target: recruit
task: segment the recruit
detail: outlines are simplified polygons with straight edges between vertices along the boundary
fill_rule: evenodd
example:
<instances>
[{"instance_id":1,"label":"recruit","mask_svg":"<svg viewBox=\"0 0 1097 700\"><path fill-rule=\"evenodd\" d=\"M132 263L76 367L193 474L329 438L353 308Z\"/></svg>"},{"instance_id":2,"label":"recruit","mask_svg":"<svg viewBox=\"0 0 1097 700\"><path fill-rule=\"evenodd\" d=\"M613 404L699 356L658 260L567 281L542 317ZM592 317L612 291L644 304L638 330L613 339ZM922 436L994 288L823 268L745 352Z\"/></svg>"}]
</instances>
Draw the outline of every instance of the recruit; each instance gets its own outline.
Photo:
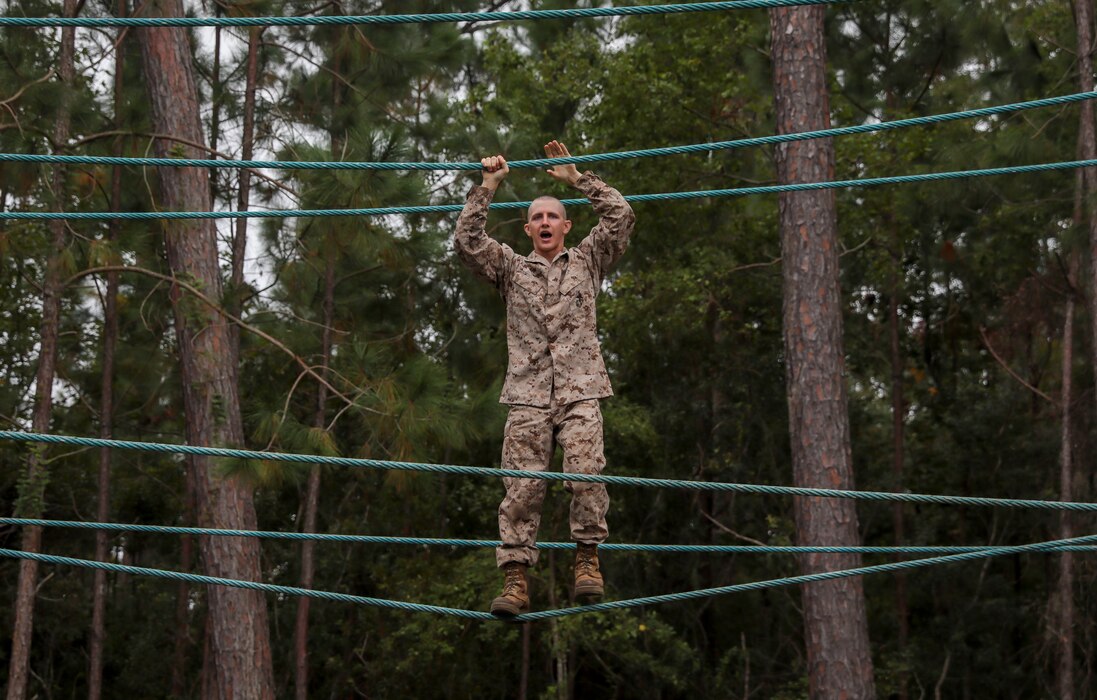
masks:
<instances>
[{"instance_id":1,"label":"recruit","mask_svg":"<svg viewBox=\"0 0 1097 700\"><path fill-rule=\"evenodd\" d=\"M500 402L510 406L503 439L502 467L515 470L547 471L557 444L563 448L565 473L600 474L605 466L602 416L598 400L613 395L597 335L595 300L606 274L625 252L635 225L635 214L622 195L591 172L580 174L573 163L548 168L549 176L576 189L589 199L600 221L576 247L564 247L572 226L562 202L552 196L537 197L529 207L524 227L534 249L525 257L488 236L485 229L489 203L510 170L504 156L482 158L482 185L471 188L455 229L455 250L464 264L477 276L495 286L506 303L507 317L508 366ZM491 613L504 618L530 610L527 569L537 563L536 539L546 487L545 480L504 478L506 494L497 511L501 543L495 558L504 575L503 591L491 604ZM604 586L596 549L607 537L608 492L602 483L566 482L571 493L570 532L576 547L574 598L582 602L600 601ZM549 158L571 156L565 145L553 140L544 147Z\"/></svg>"}]
</instances>

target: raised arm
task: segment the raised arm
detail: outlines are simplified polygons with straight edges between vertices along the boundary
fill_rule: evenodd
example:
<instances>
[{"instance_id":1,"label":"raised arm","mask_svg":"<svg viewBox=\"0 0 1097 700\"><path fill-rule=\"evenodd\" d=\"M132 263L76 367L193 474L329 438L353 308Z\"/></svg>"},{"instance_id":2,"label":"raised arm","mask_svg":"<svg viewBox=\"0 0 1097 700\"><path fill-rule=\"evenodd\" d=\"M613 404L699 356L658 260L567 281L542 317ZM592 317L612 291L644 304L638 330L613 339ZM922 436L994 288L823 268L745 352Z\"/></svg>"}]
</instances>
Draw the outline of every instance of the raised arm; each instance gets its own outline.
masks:
<instances>
[{"instance_id":1,"label":"raised arm","mask_svg":"<svg viewBox=\"0 0 1097 700\"><path fill-rule=\"evenodd\" d=\"M578 246L587 251L595 265L600 281L625 252L635 225L635 216L631 207L618 190L611 187L589 171L581 175L574 164L556 166L547 171L550 176L581 191L591 202L600 222ZM565 145L553 140L545 146L546 155L551 158L571 156Z\"/></svg>"},{"instance_id":2,"label":"raised arm","mask_svg":"<svg viewBox=\"0 0 1097 700\"><path fill-rule=\"evenodd\" d=\"M486 223L489 205L496 190L509 172L509 168L504 157L500 155L482 159L482 184L471 189L467 196L465 205L458 219L454 235L455 250L462 261L475 275L501 289L506 277L505 270L509 258L514 255L513 251L488 236L486 232Z\"/></svg>"}]
</instances>

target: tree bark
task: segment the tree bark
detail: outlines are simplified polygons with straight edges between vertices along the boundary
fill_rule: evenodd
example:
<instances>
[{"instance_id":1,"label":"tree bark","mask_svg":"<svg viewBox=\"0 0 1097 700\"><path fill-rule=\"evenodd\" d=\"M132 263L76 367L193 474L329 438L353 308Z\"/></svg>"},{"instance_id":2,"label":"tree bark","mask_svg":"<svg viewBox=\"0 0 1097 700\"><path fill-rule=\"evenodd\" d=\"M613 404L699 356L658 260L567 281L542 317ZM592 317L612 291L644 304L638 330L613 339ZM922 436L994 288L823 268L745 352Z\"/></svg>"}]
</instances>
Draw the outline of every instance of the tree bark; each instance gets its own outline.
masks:
<instances>
[{"instance_id":1,"label":"tree bark","mask_svg":"<svg viewBox=\"0 0 1097 700\"><path fill-rule=\"evenodd\" d=\"M323 309L323 327L321 341L321 375L326 380L331 359L333 339L335 271L335 239L330 239L324 242L325 263ZM306 700L308 696L308 629L311 598L300 597L297 604L294 647L295 689L297 700ZM307 532L316 532L321 480L320 465L312 465L307 482L303 530ZM301 568L300 587L308 589L313 585L315 571L314 567L315 543L303 540L301 550ZM314 427L323 428L326 424L327 387L320 383L317 394L317 402L313 423ZM329 124L330 151L335 159L340 159L342 145L336 123ZM340 81L332 80L332 114L337 114L342 103L344 88ZM337 76L341 68L337 45L332 57L332 70Z\"/></svg>"},{"instance_id":2,"label":"tree bark","mask_svg":"<svg viewBox=\"0 0 1097 700\"><path fill-rule=\"evenodd\" d=\"M568 662L569 657L567 640L561 632L559 621L555 619L549 619L549 630L555 675L557 700L573 700L570 691L570 672ZM554 609L559 607L556 594L556 583L555 550L549 550L548 588L550 608Z\"/></svg>"},{"instance_id":3,"label":"tree bark","mask_svg":"<svg viewBox=\"0 0 1097 700\"><path fill-rule=\"evenodd\" d=\"M905 273L903 265L903 238L896 218L893 203L889 203L884 213L884 223L890 234L889 256L891 263L888 285L888 320L891 379L892 443L892 488L899 492L903 491L905 456L905 403L903 377L905 363L902 348L902 323L899 311L905 285ZM909 618L906 571L899 571L894 574L898 653L905 656L909 638ZM897 547L905 546L905 504L896 502L891 505L894 543ZM908 700L908 673L900 672L897 677L898 700ZM893 118L899 102L894 91L889 89L886 95L887 118ZM896 554L892 561L902 561L904 556Z\"/></svg>"},{"instance_id":4,"label":"tree bark","mask_svg":"<svg viewBox=\"0 0 1097 700\"><path fill-rule=\"evenodd\" d=\"M60 261L67 243L66 224L61 219L49 223L51 245L43 285L43 294L39 360L36 372L36 389L32 425L33 432L44 433L49 431L52 413L52 395L56 366L60 319L60 311L64 277ZM38 562L22 559L19 568L7 693L7 700L21 700L26 697L32 639L35 596L38 584ZM71 90L74 79L75 35L73 28L64 28L61 33L59 72L62 88L53 135L57 149L64 150L69 139ZM41 459L42 450L32 449L15 509L18 517L31 518L40 517L48 473ZM56 211L62 211L67 172L61 164L53 168L51 185ZM23 551L38 553L41 549L42 531L40 527L30 526L23 529L21 547ZM65 0L63 10L64 17L76 16L77 0Z\"/></svg>"},{"instance_id":5,"label":"tree bark","mask_svg":"<svg viewBox=\"0 0 1097 700\"><path fill-rule=\"evenodd\" d=\"M253 155L255 102L258 66L258 49L263 29L259 27L252 27L249 33L243 120L242 147L241 160L251 160ZM248 219L239 217L236 222L232 245L230 286L226 305L228 312L237 317L242 317L244 278L244 266L247 241ZM237 210L242 212L249 210L251 170L247 168L239 169L239 182L237 204ZM240 329L232 324L230 330L234 346L235 354L239 357Z\"/></svg>"},{"instance_id":6,"label":"tree bark","mask_svg":"<svg viewBox=\"0 0 1097 700\"><path fill-rule=\"evenodd\" d=\"M117 298L119 281L117 272L107 272L105 295L103 302L103 346L100 409L100 438L109 439L113 437L113 380L116 339L118 334ZM93 581L93 604L89 658L88 700L99 700L102 694L102 676L105 635L107 578L105 571L95 570ZM99 453L98 490L96 518L100 523L109 520L110 504L111 449L102 447ZM120 33L115 52L115 71L113 89L115 128L120 130L119 115L122 99L125 36ZM114 166L112 170L111 193L111 211L119 211L121 207L121 166ZM108 532L96 531L95 557L96 561L107 561L108 549ZM120 221L116 219L111 222L107 240L112 243L117 239ZM118 0L116 12L117 16L124 17L127 13L126 0ZM120 138L115 141L113 156L122 156L122 142Z\"/></svg>"},{"instance_id":7,"label":"tree bark","mask_svg":"<svg viewBox=\"0 0 1097 700\"><path fill-rule=\"evenodd\" d=\"M904 359L901 342L902 333L899 309L903 285L902 241L898 227L889 209L887 223L891 229L891 247L890 254L892 266L888 295L888 315L891 379L892 444L892 488L900 493L903 489L905 453L904 446L905 426L904 422L905 404L903 381ZM909 636L909 620L906 572L900 571L894 574L897 633L897 642L900 654L906 654ZM900 547L905 545L905 510L903 502L894 502L891 507L894 545ZM898 700L906 700L908 696L907 673L900 673L898 679ZM900 561L905 558L901 555L895 555L893 561Z\"/></svg>"},{"instance_id":8,"label":"tree bark","mask_svg":"<svg viewBox=\"0 0 1097 700\"><path fill-rule=\"evenodd\" d=\"M530 667L531 639L531 625L528 623L523 623L521 635L522 640L521 663L519 682L518 700L528 700L529 673Z\"/></svg>"},{"instance_id":9,"label":"tree bark","mask_svg":"<svg viewBox=\"0 0 1097 700\"><path fill-rule=\"evenodd\" d=\"M332 354L334 313L335 265L334 240L329 240L325 252L325 263L321 365L320 370L322 376L326 378ZM298 599L295 626L295 687L297 700L308 700L308 624L311 599L302 596ZM312 465L307 482L303 532L316 532L321 476L320 465ZM302 541L300 588L312 589L314 577L314 541ZM323 429L326 424L327 389L321 383L317 389L317 401L313 424L317 429Z\"/></svg>"},{"instance_id":10,"label":"tree bark","mask_svg":"<svg viewBox=\"0 0 1097 700\"><path fill-rule=\"evenodd\" d=\"M1094 14L1091 0L1075 0L1073 4L1077 30L1079 83L1082 91L1090 91L1094 89L1093 67L1092 63ZM1086 201L1085 211L1090 212L1086 218L1089 235L1090 261L1090 283L1091 351L1093 360L1097 360L1097 323L1091 320L1097 318L1097 257L1097 217L1094 213L1094 202ZM1079 157L1086 159L1097 158L1097 138L1094 125L1094 104L1089 100L1080 102ZM1097 191L1097 168L1083 168L1084 196L1088 201Z\"/></svg>"},{"instance_id":11,"label":"tree bark","mask_svg":"<svg viewBox=\"0 0 1097 700\"><path fill-rule=\"evenodd\" d=\"M836 207L833 192L784 193L778 198L782 247L784 340L794 483L799 486L854 489L844 369ZM861 578L807 585L802 588L810 697L874 699L873 668L869 645L867 618ZM774 9L770 12L777 127L780 134L830 128L829 101L826 83L825 7ZM854 502L846 500L797 498L794 506L799 545L859 544L858 521ZM779 183L800 183L833 179L834 159L833 143L828 139L782 144L775 150ZM801 572L812 573L860 566L859 555L812 554L801 557Z\"/></svg>"},{"instance_id":12,"label":"tree bark","mask_svg":"<svg viewBox=\"0 0 1097 700\"><path fill-rule=\"evenodd\" d=\"M1059 579L1057 583L1058 637L1056 680L1060 698L1071 700L1074 696L1074 620L1073 597L1074 561L1072 553L1064 552L1059 555ZM1071 403L1072 399L1073 317L1074 305L1073 290L1069 290L1063 334L1061 418L1062 439L1060 461L1060 498L1069 501L1073 496L1072 481L1073 461L1071 452L1072 430ZM1097 343L1097 263L1093 256L1097 249L1097 214L1093 200L1097 193L1097 169L1085 168L1079 180L1074 216L1076 225L1085 219L1088 226L1090 250L1090 312L1092 340ZM1079 84L1081 91L1092 91L1094 87L1092 56L1094 45L1094 16L1092 0L1074 0L1073 9L1076 26ZM1078 157L1082 159L1097 159L1097 129L1094 122L1094 105L1088 100L1080 103L1080 119L1078 139ZM1070 537L1074 528L1068 512L1060 515L1060 537ZM1092 360L1097 360L1097 345L1091 345ZM1076 265L1077 255L1071 255L1071 275Z\"/></svg>"},{"instance_id":13,"label":"tree bark","mask_svg":"<svg viewBox=\"0 0 1097 700\"><path fill-rule=\"evenodd\" d=\"M235 446L244 444L238 393L235 381L237 363L226 318L173 286L171 296L182 371L186 439L192 445ZM273 675L265 599L261 593L212 585L208 590L214 696L220 698L274 698ZM138 33L155 131L195 143L204 143L188 35L173 28L143 28ZM199 522L208 528L257 529L252 490L241 475L224 472L233 464L199 457L193 460L189 478L195 479ZM214 225L207 221L179 221L164 224L167 258L174 275L200 287L210 298L219 299L223 293ZM202 538L200 549L204 570L212 576L262 581L258 542L251 538ZM176 168L159 171L161 195L165 210L209 211L211 207L208 170L193 168ZM150 0L147 5L150 16L182 16L181 0ZM158 156L169 157L167 140L156 141ZM190 157L199 157L197 148L186 147Z\"/></svg>"},{"instance_id":14,"label":"tree bark","mask_svg":"<svg viewBox=\"0 0 1097 700\"><path fill-rule=\"evenodd\" d=\"M180 580L176 593L175 634L172 667L171 693L173 698L182 698L186 696L186 666L187 650L192 640L190 626L190 587L188 582ZM196 492L194 480L190 475L193 470L193 463L188 455L186 463L187 476L185 522L186 526L194 526L196 522ZM194 557L194 537L184 534L181 538L181 571L190 573ZM205 665L201 677L205 679Z\"/></svg>"},{"instance_id":15,"label":"tree bark","mask_svg":"<svg viewBox=\"0 0 1097 700\"><path fill-rule=\"evenodd\" d=\"M189 604L189 584L182 581L177 589L175 620L175 636L172 666L171 697L180 698L185 696L186 688L186 673L185 673L187 650L190 641L188 608ZM193 539L189 536L182 536L182 570L187 571L193 563Z\"/></svg>"},{"instance_id":16,"label":"tree bark","mask_svg":"<svg viewBox=\"0 0 1097 700\"><path fill-rule=\"evenodd\" d=\"M1055 593L1054 617L1056 648L1056 673L1057 697L1061 700L1073 700L1075 696L1074 689L1074 603L1073 599L1074 577L1074 561L1072 552L1061 552L1058 561L1058 577ZM1060 500L1073 501L1072 414L1073 388L1072 377L1074 333L1074 301L1073 290L1069 290L1064 307L1064 321L1061 356L1062 370L1060 405L1061 423L1060 468ZM1059 515L1059 539L1068 539L1074 536L1073 522L1069 512L1063 510ZM1072 256L1071 267L1073 272L1077 265L1076 256ZM1070 283L1074 285L1072 273Z\"/></svg>"},{"instance_id":17,"label":"tree bark","mask_svg":"<svg viewBox=\"0 0 1097 700\"><path fill-rule=\"evenodd\" d=\"M210 129L210 153L209 158L216 159L219 149L221 102L223 98L221 79L221 41L222 27L218 26L214 30L214 38L213 61L211 77L211 106ZM212 201L218 201L218 168L209 168L209 182ZM219 18L223 15L221 3L215 1L213 5L215 17Z\"/></svg>"}]
</instances>

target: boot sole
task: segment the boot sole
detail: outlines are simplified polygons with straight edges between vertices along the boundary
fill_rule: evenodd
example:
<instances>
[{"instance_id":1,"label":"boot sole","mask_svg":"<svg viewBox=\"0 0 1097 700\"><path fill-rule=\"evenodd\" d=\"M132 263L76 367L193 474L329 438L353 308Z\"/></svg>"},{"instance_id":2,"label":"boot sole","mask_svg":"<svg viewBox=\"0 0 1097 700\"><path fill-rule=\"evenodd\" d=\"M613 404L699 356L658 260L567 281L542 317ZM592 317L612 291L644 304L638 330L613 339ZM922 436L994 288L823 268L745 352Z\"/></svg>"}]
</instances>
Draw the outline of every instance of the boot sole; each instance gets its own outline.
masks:
<instances>
[{"instance_id":1,"label":"boot sole","mask_svg":"<svg viewBox=\"0 0 1097 700\"><path fill-rule=\"evenodd\" d=\"M492 603L490 611L492 615L502 618L509 618L528 611L528 607L525 608L506 602L497 601Z\"/></svg>"},{"instance_id":2,"label":"boot sole","mask_svg":"<svg viewBox=\"0 0 1097 700\"><path fill-rule=\"evenodd\" d=\"M586 604L593 604L601 601L604 593L604 588L599 586L576 586L574 593L576 600Z\"/></svg>"}]
</instances>

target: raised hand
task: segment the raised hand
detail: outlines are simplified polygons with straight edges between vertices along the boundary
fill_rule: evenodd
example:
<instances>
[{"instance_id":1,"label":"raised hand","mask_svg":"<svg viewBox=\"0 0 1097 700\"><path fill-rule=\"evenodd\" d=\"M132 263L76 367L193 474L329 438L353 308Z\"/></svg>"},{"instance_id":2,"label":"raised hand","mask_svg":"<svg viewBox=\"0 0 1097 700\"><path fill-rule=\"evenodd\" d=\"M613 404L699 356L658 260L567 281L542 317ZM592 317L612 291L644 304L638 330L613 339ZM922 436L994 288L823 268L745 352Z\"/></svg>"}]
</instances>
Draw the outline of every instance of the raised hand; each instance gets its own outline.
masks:
<instances>
[{"instance_id":1,"label":"raised hand","mask_svg":"<svg viewBox=\"0 0 1097 700\"><path fill-rule=\"evenodd\" d=\"M575 182L582 176L574 164L564 164L555 166L546 170L551 177L570 186L574 186ZM545 153L548 158L570 157L570 153L565 145L555 140L553 140L544 146Z\"/></svg>"},{"instance_id":2,"label":"raised hand","mask_svg":"<svg viewBox=\"0 0 1097 700\"><path fill-rule=\"evenodd\" d=\"M505 158L501 155L485 157L481 160L483 181L482 186L491 190L495 191L499 185L505 178L509 172L509 167Z\"/></svg>"}]
</instances>

